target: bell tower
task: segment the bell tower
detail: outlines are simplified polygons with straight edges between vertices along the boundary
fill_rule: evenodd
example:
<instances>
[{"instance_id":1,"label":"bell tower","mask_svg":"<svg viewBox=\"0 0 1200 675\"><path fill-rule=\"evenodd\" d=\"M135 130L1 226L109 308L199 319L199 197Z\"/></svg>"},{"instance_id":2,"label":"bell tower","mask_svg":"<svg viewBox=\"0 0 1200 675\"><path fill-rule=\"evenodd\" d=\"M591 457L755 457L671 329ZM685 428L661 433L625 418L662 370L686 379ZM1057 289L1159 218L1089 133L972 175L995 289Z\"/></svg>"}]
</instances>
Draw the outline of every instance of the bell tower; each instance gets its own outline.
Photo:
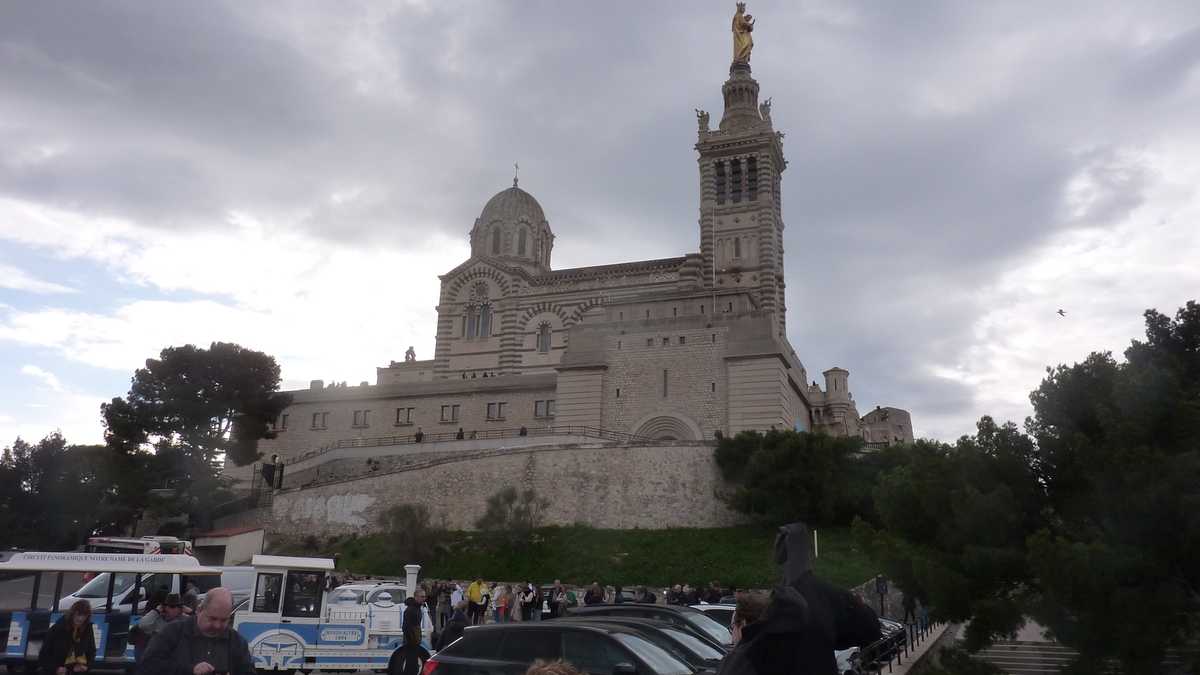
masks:
<instances>
[{"instance_id":1,"label":"bell tower","mask_svg":"<svg viewBox=\"0 0 1200 675\"><path fill-rule=\"evenodd\" d=\"M746 289L755 297L759 308L774 315L780 335L786 334L786 316L783 256L783 224L781 208L781 175L786 166L782 148L783 133L774 130L771 118L771 99L759 103L759 85L751 75L748 48L742 47L743 60L739 60L738 29L739 14L734 20L735 58L722 89L724 109L717 129L710 129L708 113L697 110L698 141L695 147L699 154L701 254L705 265L703 276L706 286L717 290Z\"/></svg>"}]
</instances>

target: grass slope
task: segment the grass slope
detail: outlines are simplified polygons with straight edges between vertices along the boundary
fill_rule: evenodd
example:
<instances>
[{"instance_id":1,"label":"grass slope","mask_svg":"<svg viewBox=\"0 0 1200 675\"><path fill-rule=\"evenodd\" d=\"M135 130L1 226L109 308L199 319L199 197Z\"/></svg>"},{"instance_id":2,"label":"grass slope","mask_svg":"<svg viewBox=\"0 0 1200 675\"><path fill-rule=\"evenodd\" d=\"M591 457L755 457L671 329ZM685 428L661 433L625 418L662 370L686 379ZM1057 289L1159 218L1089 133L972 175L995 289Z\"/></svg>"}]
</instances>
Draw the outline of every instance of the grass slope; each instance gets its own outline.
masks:
<instances>
[{"instance_id":1,"label":"grass slope","mask_svg":"<svg viewBox=\"0 0 1200 675\"><path fill-rule=\"evenodd\" d=\"M386 534L330 541L323 554L339 553L339 567L361 574L402 576L404 563L422 563L422 577L466 579L480 576L492 580L547 582L557 578L577 585L597 580L607 584L664 586L676 583L705 583L714 579L741 587L769 587L778 581L777 568L772 559L775 529L748 526L716 529L604 530L578 526L541 528L529 544L490 551L480 543L477 533L455 532L444 534L437 553L430 560L397 560ZM876 567L856 546L847 528L820 531L820 556L815 562L817 575L846 588L861 583L876 574Z\"/></svg>"}]
</instances>

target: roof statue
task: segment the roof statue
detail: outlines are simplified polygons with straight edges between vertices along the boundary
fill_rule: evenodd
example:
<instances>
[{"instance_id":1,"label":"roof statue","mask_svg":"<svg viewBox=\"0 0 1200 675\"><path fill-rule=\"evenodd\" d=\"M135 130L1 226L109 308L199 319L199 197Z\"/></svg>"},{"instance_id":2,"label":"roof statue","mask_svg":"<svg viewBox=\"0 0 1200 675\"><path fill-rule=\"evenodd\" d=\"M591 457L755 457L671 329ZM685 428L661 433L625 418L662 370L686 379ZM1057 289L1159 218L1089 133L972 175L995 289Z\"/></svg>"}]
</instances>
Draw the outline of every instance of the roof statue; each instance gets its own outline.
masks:
<instances>
[{"instance_id":1,"label":"roof statue","mask_svg":"<svg viewBox=\"0 0 1200 675\"><path fill-rule=\"evenodd\" d=\"M409 346L405 353L404 357L406 362L415 362L416 360L415 350L413 346Z\"/></svg>"},{"instance_id":2,"label":"roof statue","mask_svg":"<svg viewBox=\"0 0 1200 675\"><path fill-rule=\"evenodd\" d=\"M733 45L733 62L749 64L753 44L752 33L754 25L753 16L745 12L745 2L737 2L737 10L732 21Z\"/></svg>"}]
</instances>

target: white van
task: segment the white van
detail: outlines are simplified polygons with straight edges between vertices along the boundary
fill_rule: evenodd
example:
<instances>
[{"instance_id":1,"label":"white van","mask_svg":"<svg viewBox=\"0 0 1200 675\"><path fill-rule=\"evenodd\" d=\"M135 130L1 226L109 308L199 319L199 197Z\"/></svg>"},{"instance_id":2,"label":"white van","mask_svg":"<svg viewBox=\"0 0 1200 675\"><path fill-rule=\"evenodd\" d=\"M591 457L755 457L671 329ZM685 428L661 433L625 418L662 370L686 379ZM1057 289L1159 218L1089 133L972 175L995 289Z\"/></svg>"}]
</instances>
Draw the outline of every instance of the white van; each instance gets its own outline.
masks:
<instances>
[{"instance_id":1,"label":"white van","mask_svg":"<svg viewBox=\"0 0 1200 675\"><path fill-rule=\"evenodd\" d=\"M190 590L200 597L213 587L224 586L232 592L235 605L251 595L255 577L253 567L243 566L239 567L218 567L221 571L221 576L168 574L164 573L148 574L142 576L139 601L144 601L154 596L156 592L176 593L183 597ZM94 612L107 609L105 600L107 596L110 573L106 572L94 577L78 590L60 600L59 611L66 611L76 600L85 599L91 603ZM133 573L117 573L113 589L113 603L116 611L128 612L132 609L135 580Z\"/></svg>"}]
</instances>

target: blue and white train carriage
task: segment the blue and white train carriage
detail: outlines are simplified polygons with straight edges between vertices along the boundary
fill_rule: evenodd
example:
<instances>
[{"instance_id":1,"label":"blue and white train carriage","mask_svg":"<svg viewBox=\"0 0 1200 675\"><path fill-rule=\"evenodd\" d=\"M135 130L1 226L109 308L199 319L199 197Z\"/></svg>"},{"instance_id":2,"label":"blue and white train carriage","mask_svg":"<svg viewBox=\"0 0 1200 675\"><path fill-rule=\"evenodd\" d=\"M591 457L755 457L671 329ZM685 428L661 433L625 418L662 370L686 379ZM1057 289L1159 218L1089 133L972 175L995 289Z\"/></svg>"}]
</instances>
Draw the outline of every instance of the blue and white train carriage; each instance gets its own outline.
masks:
<instances>
[{"instance_id":1,"label":"blue and white train carriage","mask_svg":"<svg viewBox=\"0 0 1200 675\"><path fill-rule=\"evenodd\" d=\"M351 602L334 592L325 593L326 577L335 567L331 559L255 555L252 561L256 574L254 593L245 607L236 612L233 626L247 641L257 669L282 671L387 670L393 655L402 643L402 615L408 591L415 588L420 565L406 565L406 583L397 596L387 593L376 594L372 602Z\"/></svg>"}]
</instances>

